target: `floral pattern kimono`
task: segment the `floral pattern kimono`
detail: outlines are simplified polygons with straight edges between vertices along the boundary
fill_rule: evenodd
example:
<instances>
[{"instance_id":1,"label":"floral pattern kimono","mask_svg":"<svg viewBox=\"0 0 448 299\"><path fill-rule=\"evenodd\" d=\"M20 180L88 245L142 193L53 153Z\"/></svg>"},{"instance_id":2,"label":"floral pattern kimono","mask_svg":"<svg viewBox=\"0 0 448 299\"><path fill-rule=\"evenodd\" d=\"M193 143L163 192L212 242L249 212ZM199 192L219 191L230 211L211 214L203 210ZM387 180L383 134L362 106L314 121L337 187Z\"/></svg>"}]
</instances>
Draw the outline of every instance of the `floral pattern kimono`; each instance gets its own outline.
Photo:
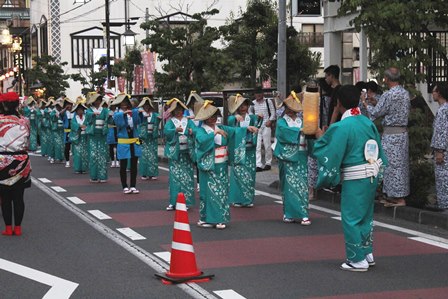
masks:
<instances>
[{"instance_id":1,"label":"floral pattern kimono","mask_svg":"<svg viewBox=\"0 0 448 299\"><path fill-rule=\"evenodd\" d=\"M40 131L41 151L41 155L44 156L49 156L52 150L52 141L50 125L50 116L51 108L46 108L42 110L41 111L41 117L39 118L41 123L40 126L41 130Z\"/></svg>"},{"instance_id":2,"label":"floral pattern kimono","mask_svg":"<svg viewBox=\"0 0 448 299\"><path fill-rule=\"evenodd\" d=\"M245 138L245 145L236 151L234 160L231 164L230 173L229 203L239 204L246 206L253 204L255 193L256 163L256 147L258 134L254 134L250 132L247 132ZM241 127L256 126L258 118L254 115L246 114L245 119L238 123L234 115L228 118L228 125L231 127Z\"/></svg>"},{"instance_id":3,"label":"floral pattern kimono","mask_svg":"<svg viewBox=\"0 0 448 299\"><path fill-rule=\"evenodd\" d=\"M378 168L376 173L369 170L374 165L379 166L381 160L383 166L387 165L387 159L382 148L379 134L374 124L366 117L360 114L359 107L345 111L340 122L332 124L323 136L315 141L313 153L318 162L319 173L318 177L317 188L324 187L334 187L342 181L341 204L341 215L344 235L347 261L358 262L364 260L367 254L372 253L373 231L373 220L374 200L382 167ZM378 151L377 158L369 162L366 157L366 150L370 141L375 141ZM360 166L363 176L348 178L349 170Z\"/></svg>"},{"instance_id":4,"label":"floral pattern kimono","mask_svg":"<svg viewBox=\"0 0 448 299\"><path fill-rule=\"evenodd\" d=\"M90 107L86 113L86 134L88 134L89 167L89 172L91 180L107 180L108 176L107 169L107 165L108 149L106 140L108 131L107 123L109 118L109 109L100 107L98 109L94 107ZM94 112L100 113L97 116Z\"/></svg>"},{"instance_id":5,"label":"floral pattern kimono","mask_svg":"<svg viewBox=\"0 0 448 299\"><path fill-rule=\"evenodd\" d=\"M169 204L175 206L178 194L180 192L184 193L186 200L187 206L191 206L195 205L194 190L194 143L193 136L189 134L189 129L196 130L196 128L193 122L185 117L180 120L173 117L166 122L164 129L165 141L166 143L164 153L169 160L169 185L170 197ZM182 132L176 132L176 128L182 127Z\"/></svg>"},{"instance_id":6,"label":"floral pattern kimono","mask_svg":"<svg viewBox=\"0 0 448 299\"><path fill-rule=\"evenodd\" d=\"M63 117L58 110L54 109L50 114L51 134L52 138L51 143L53 144L52 149L52 156L50 155L53 158L60 161L64 160L64 151L65 141L64 124Z\"/></svg>"},{"instance_id":7,"label":"floral pattern kimono","mask_svg":"<svg viewBox=\"0 0 448 299\"><path fill-rule=\"evenodd\" d=\"M437 205L439 208L448 209L448 103L444 103L444 104L440 106L435 117L433 125L433 134L431 144L432 150L440 150L444 152L444 163L440 164L435 164L435 177L436 183Z\"/></svg>"},{"instance_id":8,"label":"floral pattern kimono","mask_svg":"<svg viewBox=\"0 0 448 299\"><path fill-rule=\"evenodd\" d=\"M307 170L307 149L305 137L301 132L302 126L302 120L298 117L294 120L286 114L284 117L279 119L277 123L276 134L276 143L274 149L274 156L279 160L279 177L281 193L282 193L284 218L293 219L299 219L308 218L308 193Z\"/></svg>"},{"instance_id":9,"label":"floral pattern kimono","mask_svg":"<svg viewBox=\"0 0 448 299\"><path fill-rule=\"evenodd\" d=\"M139 115L141 119L141 124L139 132L139 136L142 141L142 154L139 165L139 172L142 177L156 177L159 175L158 168L158 147L159 123L160 121L159 114L155 112L148 113L142 111Z\"/></svg>"},{"instance_id":10,"label":"floral pattern kimono","mask_svg":"<svg viewBox=\"0 0 448 299\"><path fill-rule=\"evenodd\" d=\"M69 137L72 143L73 161L73 166L75 173L83 173L87 172L88 168L89 160L88 143L86 130L80 127L85 124L86 117L84 113L81 117L77 115L74 116L71 121L71 131Z\"/></svg>"},{"instance_id":11,"label":"floral pattern kimono","mask_svg":"<svg viewBox=\"0 0 448 299\"><path fill-rule=\"evenodd\" d=\"M197 129L195 138L196 144L196 155L200 178L199 180L200 188L200 221L211 224L224 224L230 222L230 213L228 196L229 186L228 165L229 161L233 162L235 158L238 159L242 155L238 152L245 149L247 127L231 127L219 125L217 127L223 130L227 133L227 137L219 135L215 135L213 129L203 123L201 127Z\"/></svg>"},{"instance_id":12,"label":"floral pattern kimono","mask_svg":"<svg viewBox=\"0 0 448 299\"><path fill-rule=\"evenodd\" d=\"M38 109L33 106L30 107L26 106L23 111L25 117L29 120L30 126L30 142L28 150L32 151L36 151L37 149L38 124L39 119L38 118L40 113L39 109Z\"/></svg>"}]
</instances>

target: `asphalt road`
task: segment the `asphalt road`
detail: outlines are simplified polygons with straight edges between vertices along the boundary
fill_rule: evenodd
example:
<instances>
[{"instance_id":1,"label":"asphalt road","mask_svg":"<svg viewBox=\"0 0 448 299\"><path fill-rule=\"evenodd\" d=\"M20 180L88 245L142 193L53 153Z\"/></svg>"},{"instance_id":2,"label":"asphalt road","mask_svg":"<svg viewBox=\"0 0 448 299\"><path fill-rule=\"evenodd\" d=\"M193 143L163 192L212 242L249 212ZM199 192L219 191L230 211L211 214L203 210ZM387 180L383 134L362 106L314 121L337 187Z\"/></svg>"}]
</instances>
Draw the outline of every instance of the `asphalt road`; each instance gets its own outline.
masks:
<instances>
[{"instance_id":1,"label":"asphalt road","mask_svg":"<svg viewBox=\"0 0 448 299\"><path fill-rule=\"evenodd\" d=\"M167 270L172 236L174 212L164 211L168 201L168 173L162 163L159 181L138 181L137 187L142 192L137 195L122 195L117 168L110 169L108 184L91 184L87 175L76 175L62 164L50 165L43 157L32 157L33 173L33 186L25 192L26 209L22 237L0 237L0 298L265 298L446 298L448 293L448 233L443 230L401 222L392 222L386 218L377 218L375 230L375 254L377 265L365 273L352 273L339 270L339 265L344 259L344 249L341 225L336 205L321 201L312 202L311 209L312 226L306 227L281 222L282 208L279 202L279 194L263 185L257 185L256 206L251 209L231 209L232 221L226 230L197 228L195 224L198 219L197 205L188 211L198 267L206 273L215 274L215 278L209 282L174 285L163 285L153 274ZM134 240L117 230L124 228L136 232Z\"/></svg>"}]
</instances>

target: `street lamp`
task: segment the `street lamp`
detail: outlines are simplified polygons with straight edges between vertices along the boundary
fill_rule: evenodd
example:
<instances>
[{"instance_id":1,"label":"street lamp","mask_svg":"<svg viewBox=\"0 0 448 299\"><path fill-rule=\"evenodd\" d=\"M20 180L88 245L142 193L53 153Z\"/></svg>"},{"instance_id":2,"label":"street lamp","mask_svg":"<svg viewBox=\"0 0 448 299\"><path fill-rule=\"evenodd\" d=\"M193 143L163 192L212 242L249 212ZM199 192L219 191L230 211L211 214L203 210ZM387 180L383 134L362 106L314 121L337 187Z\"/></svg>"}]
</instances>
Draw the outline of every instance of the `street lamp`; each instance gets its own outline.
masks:
<instances>
[{"instance_id":1,"label":"street lamp","mask_svg":"<svg viewBox=\"0 0 448 299\"><path fill-rule=\"evenodd\" d=\"M1 32L0 39L0 44L6 45L10 45L12 42L12 36L11 36L8 28L4 28Z\"/></svg>"},{"instance_id":2,"label":"street lamp","mask_svg":"<svg viewBox=\"0 0 448 299\"><path fill-rule=\"evenodd\" d=\"M136 33L132 31L132 30L128 28L123 34L124 38L124 45L128 47L129 46L133 46L135 43L135 37Z\"/></svg>"}]
</instances>

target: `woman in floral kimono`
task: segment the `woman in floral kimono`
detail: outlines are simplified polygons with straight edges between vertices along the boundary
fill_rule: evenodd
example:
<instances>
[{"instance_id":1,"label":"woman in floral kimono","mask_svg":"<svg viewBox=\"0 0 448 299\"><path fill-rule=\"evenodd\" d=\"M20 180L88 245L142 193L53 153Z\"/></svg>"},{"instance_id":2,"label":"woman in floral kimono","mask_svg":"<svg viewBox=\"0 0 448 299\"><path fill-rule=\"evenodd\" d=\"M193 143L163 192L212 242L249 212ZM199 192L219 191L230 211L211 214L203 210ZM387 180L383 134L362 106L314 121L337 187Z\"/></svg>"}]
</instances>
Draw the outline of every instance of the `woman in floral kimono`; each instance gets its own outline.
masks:
<instances>
[{"instance_id":1,"label":"woman in floral kimono","mask_svg":"<svg viewBox=\"0 0 448 299\"><path fill-rule=\"evenodd\" d=\"M30 96L26 101L26 106L25 106L23 111L24 117L25 117L29 120L30 124L30 144L28 150L31 151L35 151L37 150L37 146L38 124L38 117L40 112L38 108L37 109L37 104L33 97Z\"/></svg>"},{"instance_id":2,"label":"woman in floral kimono","mask_svg":"<svg viewBox=\"0 0 448 299\"><path fill-rule=\"evenodd\" d=\"M194 191L194 166L193 162L194 154L193 132L196 128L193 122L187 118L183 116L184 112L187 108L179 99L174 98L165 103L168 108L167 112L170 112L172 116L167 122L164 127L165 145L165 155L169 160L169 181L170 199L169 204L166 210L174 210L177 198L179 192L183 192L186 199L187 206L192 206L195 204Z\"/></svg>"},{"instance_id":3,"label":"woman in floral kimono","mask_svg":"<svg viewBox=\"0 0 448 299\"><path fill-rule=\"evenodd\" d=\"M278 120L276 131L276 143L274 149L274 156L279 160L279 171L280 185L283 201L283 221L287 223L291 223L299 220L300 224L306 226L311 224L308 213L308 193L307 170L307 149L305 135L301 132L302 128L302 121L298 116L298 112L303 110L301 103L294 91L290 96L284 100L285 109L284 116Z\"/></svg>"},{"instance_id":4,"label":"woman in floral kimono","mask_svg":"<svg viewBox=\"0 0 448 299\"><path fill-rule=\"evenodd\" d=\"M433 123L433 134L431 143L431 147L434 151L435 165L436 193L437 193L437 208L442 209L448 209L448 157L447 153L448 149L448 102L447 104L448 96L448 83L437 83L432 92L433 97L440 105Z\"/></svg>"},{"instance_id":5,"label":"woman in floral kimono","mask_svg":"<svg viewBox=\"0 0 448 299\"><path fill-rule=\"evenodd\" d=\"M0 160L0 193L2 214L5 225L5 229L1 235L10 236L15 235L19 237L22 233L21 223L24 215L25 205L23 200L25 188L30 187L31 183L30 172L31 174L31 166L27 150L29 139L30 130L28 120L20 116L18 112L19 102L19 95L14 92L10 92L0 95L0 130L0 150L2 157ZM14 228L12 227L13 217L14 215Z\"/></svg>"},{"instance_id":6,"label":"woman in floral kimono","mask_svg":"<svg viewBox=\"0 0 448 299\"><path fill-rule=\"evenodd\" d=\"M331 125L325 133L319 130L316 134L317 139L314 145L313 154L317 158L319 171L317 187L334 187L342 181L341 204L341 217L344 235L346 252L346 261L339 267L344 271L364 272L376 264L372 253L373 235L373 222L374 200L379 179L382 175L382 170L387 161L381 145L380 136L374 124L366 117L362 115L359 106L360 91L352 85L344 85L337 91L337 105L335 109L342 114L341 120Z\"/></svg>"},{"instance_id":7,"label":"woman in floral kimono","mask_svg":"<svg viewBox=\"0 0 448 299\"><path fill-rule=\"evenodd\" d=\"M257 134L252 134L251 132L247 132L245 139L245 147L238 149L235 153L234 160L230 169L230 180L229 203L232 203L234 207L253 207L253 202L255 194L256 160L256 154ZM259 127L261 123L256 115L249 115L248 110L251 103L249 99L243 97L239 94L229 97L228 103L229 107L229 112L234 115L229 116L228 121L228 126L233 127L242 127L255 126Z\"/></svg>"},{"instance_id":8,"label":"woman in floral kimono","mask_svg":"<svg viewBox=\"0 0 448 299\"><path fill-rule=\"evenodd\" d=\"M214 227L218 229L225 229L227 224L230 220L229 197L228 199L229 185L228 166L229 160L234 161L235 156L239 156L238 152L242 149L245 149L247 131L254 133L258 131L256 127L252 126L242 127L232 127L220 125L216 125L217 120L220 113L217 107L213 106L211 101L206 100L194 119L203 121L202 127L198 128L195 134L197 164L199 169L200 181L200 219L197 225L201 227Z\"/></svg>"},{"instance_id":9,"label":"woman in floral kimono","mask_svg":"<svg viewBox=\"0 0 448 299\"><path fill-rule=\"evenodd\" d=\"M86 135L85 110L88 108L82 103L77 103L73 109L73 111L75 114L71 121L71 126L70 139L73 145L72 149L73 155L73 167L76 174L86 173L88 168L88 161L89 157L88 148L87 133Z\"/></svg>"},{"instance_id":10,"label":"woman in floral kimono","mask_svg":"<svg viewBox=\"0 0 448 299\"><path fill-rule=\"evenodd\" d=\"M54 97L49 97L43 114L43 126L45 130L46 134L46 138L47 144L46 149L46 153L48 157L48 161L52 162L52 158L54 163L54 144L53 137L54 139L52 128L51 116L50 116L54 109L55 101L54 102Z\"/></svg>"},{"instance_id":11,"label":"woman in floral kimono","mask_svg":"<svg viewBox=\"0 0 448 299\"><path fill-rule=\"evenodd\" d=\"M64 128L63 123L63 114L65 114L65 110L63 108L64 103L62 99L55 101L54 110L50 114L50 119L52 135L53 151L53 156L49 163L53 163L57 162L62 163L64 158L65 138Z\"/></svg>"},{"instance_id":12,"label":"woman in floral kimono","mask_svg":"<svg viewBox=\"0 0 448 299\"><path fill-rule=\"evenodd\" d=\"M49 141L47 125L48 127L48 125L47 121L45 117L46 113L45 112L47 108L47 102L43 99L42 98L39 104L40 112L38 119L39 135L41 150L41 155L44 157L48 156L48 145Z\"/></svg>"},{"instance_id":13,"label":"woman in floral kimono","mask_svg":"<svg viewBox=\"0 0 448 299\"><path fill-rule=\"evenodd\" d=\"M158 141L160 116L155 110L154 104L149 97L144 97L138 106L139 110L139 115L141 123L139 132L139 136L142 141L142 156L139 165L139 170L142 180L156 180L159 174L158 169Z\"/></svg>"},{"instance_id":14,"label":"woman in floral kimono","mask_svg":"<svg viewBox=\"0 0 448 299\"><path fill-rule=\"evenodd\" d=\"M87 105L92 105L87 110L85 123L87 127L86 130L86 134L88 134L89 167L90 182L95 183L103 183L107 182L108 175L107 168L107 154L108 152L106 140L108 129L107 123L109 116L109 110L102 107L103 98L100 94L93 92L88 95Z\"/></svg>"}]
</instances>

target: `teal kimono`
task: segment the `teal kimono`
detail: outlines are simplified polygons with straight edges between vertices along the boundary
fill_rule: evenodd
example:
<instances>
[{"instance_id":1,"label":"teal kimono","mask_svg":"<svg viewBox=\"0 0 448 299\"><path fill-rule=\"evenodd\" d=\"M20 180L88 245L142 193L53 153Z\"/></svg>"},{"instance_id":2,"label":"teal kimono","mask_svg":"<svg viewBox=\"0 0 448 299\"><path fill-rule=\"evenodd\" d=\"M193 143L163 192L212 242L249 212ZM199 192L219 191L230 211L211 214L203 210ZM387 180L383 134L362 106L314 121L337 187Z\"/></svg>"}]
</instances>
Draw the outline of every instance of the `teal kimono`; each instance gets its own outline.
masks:
<instances>
[{"instance_id":1,"label":"teal kimono","mask_svg":"<svg viewBox=\"0 0 448 299\"><path fill-rule=\"evenodd\" d=\"M246 133L244 145L236 151L234 159L230 169L230 179L229 202L230 203L240 204L246 206L253 204L255 193L256 163L256 147L258 134L254 134L250 132ZM256 126L258 120L257 116L247 114L245 118L242 122L237 122L235 116L230 116L228 119L228 125L231 127L239 127Z\"/></svg>"},{"instance_id":2,"label":"teal kimono","mask_svg":"<svg viewBox=\"0 0 448 299\"><path fill-rule=\"evenodd\" d=\"M30 126L30 132L29 145L28 150L32 151L36 151L37 149L38 124L38 118L40 111L34 107L30 107L26 106L23 111L24 116L29 120Z\"/></svg>"},{"instance_id":3,"label":"teal kimono","mask_svg":"<svg viewBox=\"0 0 448 299\"><path fill-rule=\"evenodd\" d=\"M169 185L170 197L169 201L171 205L175 206L176 204L178 193L181 192L185 195L187 206L192 206L195 204L194 191L194 145L193 136L189 134L189 129L196 130L194 123L190 120L184 117L180 120L173 118L169 119L164 127L165 143L164 155L169 159ZM176 127L180 126L184 129L182 133L176 132Z\"/></svg>"},{"instance_id":4,"label":"teal kimono","mask_svg":"<svg viewBox=\"0 0 448 299\"><path fill-rule=\"evenodd\" d=\"M283 210L285 218L294 219L299 219L308 218L308 193L307 170L307 148L305 138L301 132L302 126L302 121L298 116L295 121L287 115L277 121L276 132L276 142L273 155L279 160L279 179L283 202Z\"/></svg>"},{"instance_id":5,"label":"teal kimono","mask_svg":"<svg viewBox=\"0 0 448 299\"><path fill-rule=\"evenodd\" d=\"M86 112L86 118L85 122L87 127L86 130L86 134L88 134L89 167L89 172L91 180L95 181L98 180L107 180L108 177L107 168L108 146L106 141L108 130L109 110L101 107L98 109L91 107ZM95 111L100 114L97 115L93 112Z\"/></svg>"},{"instance_id":6,"label":"teal kimono","mask_svg":"<svg viewBox=\"0 0 448 299\"><path fill-rule=\"evenodd\" d=\"M212 224L227 223L230 221L230 212L228 195L229 189L228 162L234 163L235 157L240 157L239 150L245 149L245 140L247 128L242 128L223 126L219 125L218 127L227 133L227 137L213 134L215 130L204 124L197 129L195 136L197 166L199 170L200 198L200 221Z\"/></svg>"},{"instance_id":7,"label":"teal kimono","mask_svg":"<svg viewBox=\"0 0 448 299\"><path fill-rule=\"evenodd\" d=\"M41 155L44 156L49 156L52 151L52 142L50 124L50 114L51 110L50 108L46 108L42 110L41 111L40 123L41 133Z\"/></svg>"},{"instance_id":8,"label":"teal kimono","mask_svg":"<svg viewBox=\"0 0 448 299\"><path fill-rule=\"evenodd\" d=\"M81 125L85 125L85 115L83 115L81 119L77 114L71 120L71 130L69 134L69 137L72 143L73 166L75 173L83 173L87 172L88 168L89 161L88 142L87 137L86 130L81 128Z\"/></svg>"},{"instance_id":9,"label":"teal kimono","mask_svg":"<svg viewBox=\"0 0 448 299\"><path fill-rule=\"evenodd\" d=\"M50 114L50 122L51 134L52 138L50 143L52 143L52 151L50 157L54 158L55 160L62 161L64 160L64 155L65 137L63 121L62 116L58 110L54 109Z\"/></svg>"},{"instance_id":10,"label":"teal kimono","mask_svg":"<svg viewBox=\"0 0 448 299\"><path fill-rule=\"evenodd\" d=\"M160 119L158 113L153 112L148 115L148 114L142 112L139 114L141 119L141 123L139 131L139 137L142 141L142 155L139 162L139 172L142 177L156 177L159 175L158 168L158 145L159 125Z\"/></svg>"},{"instance_id":11,"label":"teal kimono","mask_svg":"<svg viewBox=\"0 0 448 299\"><path fill-rule=\"evenodd\" d=\"M348 116L349 109L339 122L332 124L324 135L315 142L313 153L318 162L318 176L317 187L332 187L338 185L342 179L341 212L347 260L351 262L358 262L364 260L367 254L372 253L374 200L378 183L378 179L382 174L358 179L344 179L342 174L349 167L361 165L368 165L365 155L366 141L371 140L377 141L378 149L378 157L386 166L387 162L381 146L380 136L374 124L366 117L362 115Z\"/></svg>"}]
</instances>

